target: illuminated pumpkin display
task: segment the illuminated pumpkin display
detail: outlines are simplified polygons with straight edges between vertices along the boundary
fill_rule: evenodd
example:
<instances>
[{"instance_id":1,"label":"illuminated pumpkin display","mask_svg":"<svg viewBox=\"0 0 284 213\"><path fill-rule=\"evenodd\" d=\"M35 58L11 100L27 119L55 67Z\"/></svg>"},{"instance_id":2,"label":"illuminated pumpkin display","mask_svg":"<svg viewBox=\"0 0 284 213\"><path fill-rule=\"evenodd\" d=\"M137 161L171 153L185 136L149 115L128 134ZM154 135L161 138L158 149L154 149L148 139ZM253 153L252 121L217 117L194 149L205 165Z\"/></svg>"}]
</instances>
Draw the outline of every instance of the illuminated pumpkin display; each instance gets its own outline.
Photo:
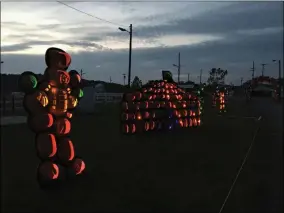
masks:
<instances>
[{"instance_id":1,"label":"illuminated pumpkin display","mask_svg":"<svg viewBox=\"0 0 284 213\"><path fill-rule=\"evenodd\" d=\"M226 88L224 87L220 87L220 89L217 85L216 90L212 95L212 107L216 107L218 103L219 113L224 113L228 110L226 110L227 100L228 92Z\"/></svg>"},{"instance_id":2,"label":"illuminated pumpkin display","mask_svg":"<svg viewBox=\"0 0 284 213\"><path fill-rule=\"evenodd\" d=\"M198 96L184 91L184 90L178 87L176 83L172 83L163 80L159 81L151 81L140 89L134 92L124 94L121 106L121 112L122 132L126 134L131 134L141 132L145 132L159 130L163 130L167 131L175 129L186 128L201 125L202 106L202 102Z\"/></svg>"},{"instance_id":3,"label":"illuminated pumpkin display","mask_svg":"<svg viewBox=\"0 0 284 213\"><path fill-rule=\"evenodd\" d=\"M22 73L18 81L19 90L25 93L23 104L25 109L28 113L28 117L27 122L29 127L36 135L35 140L35 144L37 155L41 162L38 167L37 172L38 183L42 187L49 183L53 182L60 177L62 167L73 170L76 175L82 174L86 166L83 160L75 157L75 151L74 146L69 136L71 129L71 122L72 114L69 110L73 110L77 107L80 100L84 95L81 87L81 77L76 70L66 71L71 63L71 58L69 54L60 49L52 47L47 50L45 55L45 59L47 67L44 72L44 75L40 82L38 80L37 75L29 71ZM136 133L136 128L135 124L129 124L129 132ZM130 118L135 119L134 113L128 112ZM62 175L63 179L68 178L68 175ZM142 95L137 94L138 98ZM127 106L124 110L128 110Z\"/></svg>"}]
</instances>

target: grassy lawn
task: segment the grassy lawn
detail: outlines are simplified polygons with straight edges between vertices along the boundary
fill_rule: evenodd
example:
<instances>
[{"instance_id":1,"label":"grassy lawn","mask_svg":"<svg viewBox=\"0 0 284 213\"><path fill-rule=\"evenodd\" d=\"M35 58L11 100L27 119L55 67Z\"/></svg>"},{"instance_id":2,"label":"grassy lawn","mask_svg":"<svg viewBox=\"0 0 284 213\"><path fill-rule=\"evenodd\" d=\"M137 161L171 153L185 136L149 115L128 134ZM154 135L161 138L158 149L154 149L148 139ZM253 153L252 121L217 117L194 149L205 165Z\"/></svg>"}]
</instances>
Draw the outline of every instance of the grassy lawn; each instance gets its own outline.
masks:
<instances>
[{"instance_id":1,"label":"grassy lawn","mask_svg":"<svg viewBox=\"0 0 284 213\"><path fill-rule=\"evenodd\" d=\"M72 125L72 137L78 154L83 157L86 162L87 174L78 179L75 183L67 183L66 187L53 191L42 191L38 188L35 178L36 168L38 161L35 154L34 137L26 125L18 125L1 127L2 161L2 206L3 212L25 212L30 211L53 212L62 212L66 211L81 212L101 211L108 212L146 212L155 211L218 212L228 192L229 188L253 137L256 126L253 119L249 119L245 122L241 119L231 119L217 116L217 112L207 104L205 110L204 125L196 129L189 129L177 132L133 135L128 136L120 134L119 127L119 112L117 106L102 106L100 114L75 116ZM228 114L246 114L245 109L241 107L242 102L236 100L231 106Z\"/></svg>"}]
</instances>

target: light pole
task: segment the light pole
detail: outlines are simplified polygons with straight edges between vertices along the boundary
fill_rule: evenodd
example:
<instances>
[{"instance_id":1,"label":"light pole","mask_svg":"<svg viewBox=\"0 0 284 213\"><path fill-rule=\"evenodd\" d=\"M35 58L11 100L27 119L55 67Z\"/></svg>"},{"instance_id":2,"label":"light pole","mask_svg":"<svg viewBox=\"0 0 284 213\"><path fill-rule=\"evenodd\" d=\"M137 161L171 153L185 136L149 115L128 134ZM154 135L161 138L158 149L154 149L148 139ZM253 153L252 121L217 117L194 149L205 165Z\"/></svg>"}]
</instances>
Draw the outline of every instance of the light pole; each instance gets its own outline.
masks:
<instances>
[{"instance_id":1,"label":"light pole","mask_svg":"<svg viewBox=\"0 0 284 213\"><path fill-rule=\"evenodd\" d=\"M118 29L121 31L128 32L130 36L129 45L129 60L128 75L128 86L130 89L131 75L131 64L132 48L132 24L130 24L129 29L129 31L123 28L119 27Z\"/></svg>"},{"instance_id":2,"label":"light pole","mask_svg":"<svg viewBox=\"0 0 284 213\"><path fill-rule=\"evenodd\" d=\"M260 64L262 65L262 78L264 75L265 66L269 64L262 63L264 64Z\"/></svg>"},{"instance_id":3,"label":"light pole","mask_svg":"<svg viewBox=\"0 0 284 213\"><path fill-rule=\"evenodd\" d=\"M281 76L281 60L273 60L271 61L276 62L278 61L278 65L279 67L278 70L279 68L278 73L278 78L280 82Z\"/></svg>"},{"instance_id":4,"label":"light pole","mask_svg":"<svg viewBox=\"0 0 284 213\"><path fill-rule=\"evenodd\" d=\"M178 65L174 64L173 65L173 66L178 68L178 83L180 83L180 66L181 68L180 61L180 53L179 51L178 58Z\"/></svg>"},{"instance_id":5,"label":"light pole","mask_svg":"<svg viewBox=\"0 0 284 213\"><path fill-rule=\"evenodd\" d=\"M279 88L280 91L279 92L280 98L281 96L281 95L283 88L283 84L282 86L283 83L281 81L281 60L278 60L278 66L279 66L278 70L278 74ZM277 60L272 60L273 62L277 62Z\"/></svg>"},{"instance_id":6,"label":"light pole","mask_svg":"<svg viewBox=\"0 0 284 213\"><path fill-rule=\"evenodd\" d=\"M125 87L126 74L123 74L124 85Z\"/></svg>"}]
</instances>

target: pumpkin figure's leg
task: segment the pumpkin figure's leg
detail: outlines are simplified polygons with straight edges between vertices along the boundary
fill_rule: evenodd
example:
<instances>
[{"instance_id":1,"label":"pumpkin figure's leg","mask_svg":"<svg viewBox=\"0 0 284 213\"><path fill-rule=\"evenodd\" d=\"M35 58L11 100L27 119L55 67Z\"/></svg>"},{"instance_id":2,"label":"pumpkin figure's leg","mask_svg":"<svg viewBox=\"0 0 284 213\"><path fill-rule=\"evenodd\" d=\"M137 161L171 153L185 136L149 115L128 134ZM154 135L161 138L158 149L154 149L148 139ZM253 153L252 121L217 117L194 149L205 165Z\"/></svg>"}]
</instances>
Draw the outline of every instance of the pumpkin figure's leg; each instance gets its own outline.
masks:
<instances>
[{"instance_id":1,"label":"pumpkin figure's leg","mask_svg":"<svg viewBox=\"0 0 284 213\"><path fill-rule=\"evenodd\" d=\"M52 186L55 186L58 182L61 171L60 166L53 162L48 160L44 161L42 161L39 165L37 169L37 180L41 188L48 188Z\"/></svg>"},{"instance_id":2,"label":"pumpkin figure's leg","mask_svg":"<svg viewBox=\"0 0 284 213\"><path fill-rule=\"evenodd\" d=\"M53 134L45 133L41 133L36 135L36 148L38 157L42 160L48 160L52 158L56 155L57 149L56 139L54 135Z\"/></svg>"},{"instance_id":3,"label":"pumpkin figure's leg","mask_svg":"<svg viewBox=\"0 0 284 213\"><path fill-rule=\"evenodd\" d=\"M69 166L72 161L73 159L74 161L75 154L74 147L72 142L69 138L65 137L66 138L63 138L58 141L57 158L60 164L62 164L64 166Z\"/></svg>"}]
</instances>

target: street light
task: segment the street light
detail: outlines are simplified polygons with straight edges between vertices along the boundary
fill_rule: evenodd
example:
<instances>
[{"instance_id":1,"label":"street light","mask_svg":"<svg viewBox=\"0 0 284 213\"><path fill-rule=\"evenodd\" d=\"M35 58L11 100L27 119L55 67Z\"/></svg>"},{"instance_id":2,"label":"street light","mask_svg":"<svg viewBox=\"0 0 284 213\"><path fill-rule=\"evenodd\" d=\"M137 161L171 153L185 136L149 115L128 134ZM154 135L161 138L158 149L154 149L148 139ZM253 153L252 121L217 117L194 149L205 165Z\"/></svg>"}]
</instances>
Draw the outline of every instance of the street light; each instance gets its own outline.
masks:
<instances>
[{"instance_id":1,"label":"street light","mask_svg":"<svg viewBox=\"0 0 284 213\"><path fill-rule=\"evenodd\" d=\"M131 64L132 48L132 24L130 24L129 29L129 31L125 29L120 27L118 28L119 30L124 32L128 32L130 36L129 45L129 60L128 75L128 86L130 89L131 75Z\"/></svg>"},{"instance_id":2,"label":"street light","mask_svg":"<svg viewBox=\"0 0 284 213\"><path fill-rule=\"evenodd\" d=\"M281 77L281 60L272 60L273 62L277 62L278 61L279 68L278 73L278 77L280 81Z\"/></svg>"}]
</instances>

